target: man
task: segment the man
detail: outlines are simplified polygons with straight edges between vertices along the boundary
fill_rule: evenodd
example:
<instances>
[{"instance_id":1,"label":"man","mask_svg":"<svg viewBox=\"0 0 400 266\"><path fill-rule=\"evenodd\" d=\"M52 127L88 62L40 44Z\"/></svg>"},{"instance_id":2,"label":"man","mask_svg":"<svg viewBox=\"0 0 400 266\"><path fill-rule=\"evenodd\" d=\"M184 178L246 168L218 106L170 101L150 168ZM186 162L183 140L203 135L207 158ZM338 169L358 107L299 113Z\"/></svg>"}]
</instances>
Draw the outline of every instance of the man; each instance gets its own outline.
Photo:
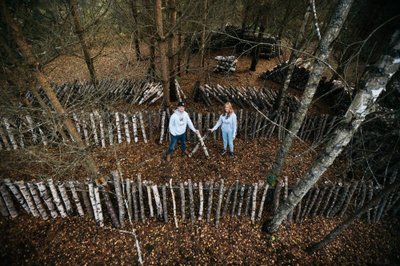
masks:
<instances>
[{"instance_id":1,"label":"man","mask_svg":"<svg viewBox=\"0 0 400 266\"><path fill-rule=\"evenodd\" d=\"M167 152L166 160L169 162L171 159L171 154L178 140L181 142L181 149L187 156L190 153L186 149L186 131L187 125L194 132L198 135L199 131L195 129L195 128L188 114L185 110L185 102L179 102L177 108L171 117L169 123L169 130L171 134L171 142Z\"/></svg>"}]
</instances>

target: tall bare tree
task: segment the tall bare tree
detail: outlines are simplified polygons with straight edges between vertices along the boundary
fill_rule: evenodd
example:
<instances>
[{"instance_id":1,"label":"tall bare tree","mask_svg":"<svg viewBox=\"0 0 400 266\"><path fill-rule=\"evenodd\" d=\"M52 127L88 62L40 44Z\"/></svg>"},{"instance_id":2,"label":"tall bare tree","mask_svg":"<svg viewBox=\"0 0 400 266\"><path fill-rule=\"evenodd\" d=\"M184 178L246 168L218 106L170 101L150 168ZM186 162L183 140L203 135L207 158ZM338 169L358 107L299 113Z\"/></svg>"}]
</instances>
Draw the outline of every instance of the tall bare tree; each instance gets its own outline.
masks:
<instances>
[{"instance_id":1,"label":"tall bare tree","mask_svg":"<svg viewBox=\"0 0 400 266\"><path fill-rule=\"evenodd\" d=\"M382 56L373 69L365 74L365 86L356 95L346 113L344 118L332 135L326 146L318 155L316 159L300 181L292 190L287 199L278 209L268 227L269 231L273 232L277 230L282 222L318 180L321 176L334 161L350 141L352 137L366 117L371 111L376 100L385 88L389 80L399 68L400 62L400 31L397 31L393 36L392 40L389 46L388 53Z\"/></svg>"},{"instance_id":2,"label":"tall bare tree","mask_svg":"<svg viewBox=\"0 0 400 266\"><path fill-rule=\"evenodd\" d=\"M272 168L269 175L278 178L280 174L285 161L285 159L292 145L294 139L302 124L315 93L318 85L326 66L326 61L328 58L332 49L332 43L338 35L347 17L349 11L354 0L340 0L337 5L337 7L330 21L327 29L315 53L313 65L310 71L310 76L301 99L300 105L290 124L289 131L284 140L277 154Z\"/></svg>"},{"instance_id":3,"label":"tall bare tree","mask_svg":"<svg viewBox=\"0 0 400 266\"><path fill-rule=\"evenodd\" d=\"M27 42L22 34L20 27L10 14L7 6L4 0L0 0L2 17L6 25L10 28L13 38L26 62L32 70L34 76L42 88L49 100L53 108L62 121L63 124L81 152L85 154L85 145L72 120L68 116L64 108L58 99L46 76L42 72L40 69L40 65L32 51L30 46ZM90 155L86 155L83 163L88 172L95 178L98 174L98 169L93 159Z\"/></svg>"},{"instance_id":4,"label":"tall bare tree","mask_svg":"<svg viewBox=\"0 0 400 266\"><path fill-rule=\"evenodd\" d=\"M168 107L170 104L169 93L170 89L169 74L168 60L167 51L167 39L164 33L163 19L162 4L162 0L155 0L155 6L154 11L156 30L157 31L158 45L160 56L160 66L161 78L163 86L164 98L164 106Z\"/></svg>"},{"instance_id":5,"label":"tall bare tree","mask_svg":"<svg viewBox=\"0 0 400 266\"><path fill-rule=\"evenodd\" d=\"M92 57L89 50L85 39L84 30L81 24L80 18L78 12L78 5L77 0L69 0L69 4L71 15L72 20L74 25L75 33L77 34L84 56L85 61L91 78L92 83L95 85L97 84L97 79Z\"/></svg>"}]
</instances>

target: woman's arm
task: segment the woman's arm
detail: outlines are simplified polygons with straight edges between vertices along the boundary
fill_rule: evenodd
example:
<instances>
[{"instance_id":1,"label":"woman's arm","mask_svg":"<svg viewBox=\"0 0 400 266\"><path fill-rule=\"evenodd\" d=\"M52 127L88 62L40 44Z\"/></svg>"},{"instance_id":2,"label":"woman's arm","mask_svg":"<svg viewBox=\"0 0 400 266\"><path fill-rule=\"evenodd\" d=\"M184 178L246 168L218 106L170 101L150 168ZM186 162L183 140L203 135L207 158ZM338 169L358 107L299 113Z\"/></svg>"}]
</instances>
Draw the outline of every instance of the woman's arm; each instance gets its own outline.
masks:
<instances>
[{"instance_id":1,"label":"woman's arm","mask_svg":"<svg viewBox=\"0 0 400 266\"><path fill-rule=\"evenodd\" d=\"M222 123L222 116L221 114L217 122L213 128L212 127L211 131L215 131L217 128L218 130L218 128Z\"/></svg>"},{"instance_id":2,"label":"woman's arm","mask_svg":"<svg viewBox=\"0 0 400 266\"><path fill-rule=\"evenodd\" d=\"M237 131L237 118L236 114L233 114L232 118L233 122L232 121L233 129L233 138L235 139Z\"/></svg>"}]
</instances>

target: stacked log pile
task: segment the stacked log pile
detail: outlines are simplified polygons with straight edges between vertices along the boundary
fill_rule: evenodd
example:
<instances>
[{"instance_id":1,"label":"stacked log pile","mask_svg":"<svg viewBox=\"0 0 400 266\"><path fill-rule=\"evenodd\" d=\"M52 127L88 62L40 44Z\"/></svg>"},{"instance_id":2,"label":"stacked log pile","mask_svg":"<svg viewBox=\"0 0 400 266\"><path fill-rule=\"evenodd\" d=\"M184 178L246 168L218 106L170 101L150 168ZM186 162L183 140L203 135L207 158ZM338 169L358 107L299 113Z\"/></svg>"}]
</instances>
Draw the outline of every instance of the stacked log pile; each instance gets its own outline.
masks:
<instances>
[{"instance_id":1,"label":"stacked log pile","mask_svg":"<svg viewBox=\"0 0 400 266\"><path fill-rule=\"evenodd\" d=\"M287 73L288 69L288 62L284 62L276 66L271 70L266 71L261 74L260 78L264 80L271 80L277 83L282 84L284 83ZM289 86L293 88L295 88L301 91L303 91L308 81L309 75L310 75L309 70L303 67L299 67L296 65L293 73L291 79Z\"/></svg>"},{"instance_id":2,"label":"stacked log pile","mask_svg":"<svg viewBox=\"0 0 400 266\"><path fill-rule=\"evenodd\" d=\"M219 72L228 74L236 71L236 66L237 60L235 56L216 56L215 59L217 61L217 65L215 69L214 70L215 72Z\"/></svg>"},{"instance_id":3,"label":"stacked log pile","mask_svg":"<svg viewBox=\"0 0 400 266\"><path fill-rule=\"evenodd\" d=\"M223 105L228 100L240 108L252 107L256 107L261 110L266 111L271 110L277 96L277 93L273 90L265 88L247 87L232 87L234 86L225 87L218 84L214 86L211 86L206 84L203 86L200 85L194 88L194 100L197 102L201 102L209 107L218 104ZM298 99L293 96L287 98L286 103L291 112L297 110L299 103Z\"/></svg>"},{"instance_id":4,"label":"stacked log pile","mask_svg":"<svg viewBox=\"0 0 400 266\"><path fill-rule=\"evenodd\" d=\"M133 143L155 141L161 144L169 139L168 128L169 118L173 111L169 110L160 112L150 111L143 111L121 112L94 110L90 112L73 112L70 116L83 140L87 146L98 146L105 148L110 145L125 143L129 144ZM0 117L0 150L11 150L27 148L31 146L40 145L49 146L57 144L70 142L72 140L63 138L49 125L38 121L29 115L11 118ZM241 109L237 110L238 124L238 137L247 140L261 138L269 138L276 134L281 141L287 133L286 129L289 125L292 115L288 106L277 116L271 115L267 112L263 113ZM327 135L333 131L339 121L336 116L323 115L319 116L307 116L298 134L301 139L308 140L318 143ZM219 117L219 113L200 113L188 111L196 128L204 132L215 124ZM249 96L245 103L236 98L236 103L262 105L260 98L254 97L251 102ZM190 141L197 141L198 137L188 130L187 137ZM220 138L220 129L207 137L216 140ZM269 94L265 94L261 97L267 98ZM65 132L65 137L69 134Z\"/></svg>"},{"instance_id":5,"label":"stacked log pile","mask_svg":"<svg viewBox=\"0 0 400 266\"><path fill-rule=\"evenodd\" d=\"M254 222L272 214L269 210L278 208L280 203L290 192L287 179L275 188L271 188L268 183L261 181L251 184L242 184L237 181L231 185L225 184L223 179L217 182L205 182L193 183L190 179L185 182L158 184L141 180L140 176L135 180L121 178L116 170L112 172L105 185L98 185L91 181L82 182L74 181L54 181L50 179L43 181L12 181L8 179L0 180L0 210L1 216L14 218L25 213L45 220L73 216L88 217L94 220L101 228L109 222L116 228L123 227L131 223L144 222L148 219L154 219L167 223L172 220L176 226L182 221L189 219L193 222L197 220L204 220L218 227L220 220L227 216L238 216L249 219ZM316 216L335 217L342 217L346 214L350 214L367 203L366 192L368 187L369 197L381 191L373 187L368 183L361 182L331 184L312 188L296 207L287 221L299 223ZM393 213L399 206L400 191L395 191L387 196L364 217L370 222L378 222L383 218Z\"/></svg>"},{"instance_id":6,"label":"stacked log pile","mask_svg":"<svg viewBox=\"0 0 400 266\"><path fill-rule=\"evenodd\" d=\"M89 82L82 82L76 81L72 83L66 83L61 85L57 85L53 87L61 103L65 106L70 106L85 101L83 100L99 102L103 104L109 102L125 101L132 104L136 104L140 105L145 104L153 104L163 96L163 91L161 83L151 82L143 80L138 81L132 80L100 80L96 86L94 86ZM38 104L35 98L29 90L26 95L26 97L32 104ZM48 99L45 95L44 91L39 88L39 92L43 99L48 103Z\"/></svg>"}]
</instances>

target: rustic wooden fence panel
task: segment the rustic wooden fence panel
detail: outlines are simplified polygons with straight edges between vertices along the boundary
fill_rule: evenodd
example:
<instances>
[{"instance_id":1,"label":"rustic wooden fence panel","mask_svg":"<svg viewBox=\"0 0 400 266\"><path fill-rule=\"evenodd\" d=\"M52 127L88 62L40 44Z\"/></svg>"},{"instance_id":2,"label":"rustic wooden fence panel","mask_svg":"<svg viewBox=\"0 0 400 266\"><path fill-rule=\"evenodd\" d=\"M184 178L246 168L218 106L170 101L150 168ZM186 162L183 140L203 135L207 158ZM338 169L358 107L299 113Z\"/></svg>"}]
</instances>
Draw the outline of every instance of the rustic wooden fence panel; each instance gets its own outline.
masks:
<instances>
[{"instance_id":1,"label":"rustic wooden fence panel","mask_svg":"<svg viewBox=\"0 0 400 266\"><path fill-rule=\"evenodd\" d=\"M1 216L14 218L23 213L30 214L37 218L45 219L72 216L88 216L96 221L99 226L109 224L115 227L124 227L129 220L134 223L145 222L147 218L163 222L173 222L176 226L182 221L191 221L204 220L217 226L225 216L238 216L249 219L253 222L272 215L275 209L284 201L291 189L287 186L288 182L282 182L276 188L272 188L263 181L250 184L242 184L238 181L228 185L222 180L196 183L189 180L180 183L166 182L162 184L155 184L145 180L141 180L140 176L135 180L121 179L117 171L113 171L112 175L105 186L98 186L92 181L82 182L74 181L56 182L51 179L38 181L33 180L28 182L5 179L0 182L0 210ZM355 182L343 184L339 183L311 189L287 219L288 223L295 222L300 223L307 219L311 219L317 215L321 216L330 217L349 215L366 203L365 194L363 187L367 187L372 195L380 192L368 183ZM366 215L367 222L377 222L391 213L392 209L398 208L400 191L395 191L386 197Z\"/></svg>"}]
</instances>

